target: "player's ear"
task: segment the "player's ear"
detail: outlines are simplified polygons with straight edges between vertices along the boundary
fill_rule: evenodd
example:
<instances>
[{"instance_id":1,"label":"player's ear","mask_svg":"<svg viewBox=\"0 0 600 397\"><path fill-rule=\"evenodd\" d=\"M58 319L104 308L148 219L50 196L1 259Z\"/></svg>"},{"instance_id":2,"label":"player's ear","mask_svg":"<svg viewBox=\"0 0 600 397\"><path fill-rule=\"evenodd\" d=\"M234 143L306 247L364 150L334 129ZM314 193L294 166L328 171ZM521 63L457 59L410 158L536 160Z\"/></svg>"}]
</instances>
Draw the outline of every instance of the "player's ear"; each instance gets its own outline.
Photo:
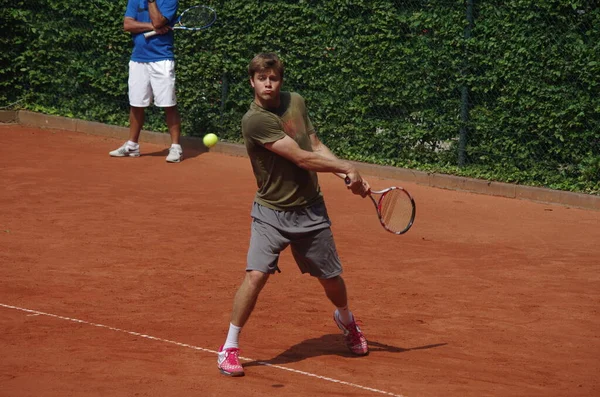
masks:
<instances>
[{"instance_id":1,"label":"player's ear","mask_svg":"<svg viewBox=\"0 0 600 397\"><path fill-rule=\"evenodd\" d=\"M254 84L253 76L249 78L250 83L253 88L255 87L255 82Z\"/></svg>"}]
</instances>

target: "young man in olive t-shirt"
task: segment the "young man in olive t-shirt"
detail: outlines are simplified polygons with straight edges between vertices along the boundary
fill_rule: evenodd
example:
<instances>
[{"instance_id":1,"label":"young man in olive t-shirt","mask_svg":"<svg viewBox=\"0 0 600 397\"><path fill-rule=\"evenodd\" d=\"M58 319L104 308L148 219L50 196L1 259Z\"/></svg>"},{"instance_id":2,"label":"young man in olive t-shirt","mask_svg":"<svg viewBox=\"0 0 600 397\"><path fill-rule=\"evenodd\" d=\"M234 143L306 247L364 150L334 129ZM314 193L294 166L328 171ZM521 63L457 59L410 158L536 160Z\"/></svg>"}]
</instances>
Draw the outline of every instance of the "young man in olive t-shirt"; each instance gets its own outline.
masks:
<instances>
[{"instance_id":1,"label":"young man in olive t-shirt","mask_svg":"<svg viewBox=\"0 0 600 397\"><path fill-rule=\"evenodd\" d=\"M351 182L346 186L355 194L365 197L370 188L351 163L339 159L318 139L308 115L304 100L299 94L280 91L283 80L284 65L275 53L260 53L250 62L248 70L251 84L254 90L254 100L242 120L242 132L258 187L251 213L252 225L245 277L235 296L227 338L219 350L218 365L220 372L229 376L244 376L244 371L239 359L239 334L254 308L259 294L271 274L278 270L279 254L289 245L295 260L302 273L307 273L319 280L328 298L336 308L333 319L344 334L346 343L351 352L357 355L368 355L367 342L348 307L346 288L342 276L342 267L336 249L323 197L318 183L317 172L331 172L346 175Z\"/></svg>"}]
</instances>

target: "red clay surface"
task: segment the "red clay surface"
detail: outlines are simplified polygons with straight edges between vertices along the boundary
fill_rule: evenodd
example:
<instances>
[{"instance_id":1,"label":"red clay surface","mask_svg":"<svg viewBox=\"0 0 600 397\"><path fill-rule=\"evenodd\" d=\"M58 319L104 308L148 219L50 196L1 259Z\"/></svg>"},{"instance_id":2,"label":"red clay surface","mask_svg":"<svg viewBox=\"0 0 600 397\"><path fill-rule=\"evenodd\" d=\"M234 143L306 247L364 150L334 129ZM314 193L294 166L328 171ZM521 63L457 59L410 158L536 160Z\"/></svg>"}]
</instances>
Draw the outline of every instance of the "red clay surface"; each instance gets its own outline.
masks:
<instances>
[{"instance_id":1,"label":"red clay surface","mask_svg":"<svg viewBox=\"0 0 600 397\"><path fill-rule=\"evenodd\" d=\"M405 236L394 236L380 228L370 201L351 195L335 175L320 176L349 289L351 306L372 346L369 357L355 358L348 355L331 316L333 309L316 281L299 273L288 250L280 263L283 273L271 277L241 338L246 377L233 379L217 372L215 351L225 338L233 294L243 276L255 184L248 159L213 153L189 153L181 164L167 164L165 147L142 143L142 158L114 159L107 154L123 142L87 134L0 125L0 396L372 396L385 395L413 397L552 396L600 396L600 212L431 188L399 181L368 178L374 188L403 184L416 198L418 219Z\"/></svg>"}]
</instances>

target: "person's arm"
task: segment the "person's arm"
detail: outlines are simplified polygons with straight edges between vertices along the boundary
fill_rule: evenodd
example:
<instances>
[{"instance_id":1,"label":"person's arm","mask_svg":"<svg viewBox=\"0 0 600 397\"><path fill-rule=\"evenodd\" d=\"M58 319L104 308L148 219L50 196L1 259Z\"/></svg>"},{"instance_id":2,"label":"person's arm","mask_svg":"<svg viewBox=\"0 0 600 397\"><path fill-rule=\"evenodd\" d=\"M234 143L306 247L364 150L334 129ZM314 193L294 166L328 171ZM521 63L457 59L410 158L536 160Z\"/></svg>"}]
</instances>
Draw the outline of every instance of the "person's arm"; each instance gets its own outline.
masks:
<instances>
[{"instance_id":1,"label":"person's arm","mask_svg":"<svg viewBox=\"0 0 600 397\"><path fill-rule=\"evenodd\" d=\"M159 34L165 34L172 28L168 25L169 21L160 11L156 5L156 1L152 3L148 3L148 7L150 16L152 22L141 22L136 20L132 15L132 11L128 10L124 19L123 26L124 31L134 34L144 33L155 30Z\"/></svg>"},{"instance_id":2,"label":"person's arm","mask_svg":"<svg viewBox=\"0 0 600 397\"><path fill-rule=\"evenodd\" d=\"M154 30L158 30L166 26L169 22L167 18L163 16L156 3L156 1L152 2L148 2L148 8L152 25Z\"/></svg>"},{"instance_id":3,"label":"person's arm","mask_svg":"<svg viewBox=\"0 0 600 397\"><path fill-rule=\"evenodd\" d=\"M130 17L124 17L123 27L124 31L135 34L146 32L154 30L153 24L145 22L140 22Z\"/></svg>"},{"instance_id":4,"label":"person's arm","mask_svg":"<svg viewBox=\"0 0 600 397\"><path fill-rule=\"evenodd\" d=\"M264 146L269 150L283 157L297 165L298 167L316 172L329 172L343 174L350 178L350 183L348 187L353 193L358 194L364 197L368 193L369 187L367 183L363 181L358 171L352 163L339 159L322 143L317 143L318 139L314 133L311 137L311 143L316 150L311 152L301 149L297 143L291 138L288 135L274 142L266 143Z\"/></svg>"},{"instance_id":5,"label":"person's arm","mask_svg":"<svg viewBox=\"0 0 600 397\"><path fill-rule=\"evenodd\" d=\"M339 159L331 151L318 137L316 133L310 134L311 145L313 152L317 153L325 157L335 159ZM364 180L359 174L359 177L364 188L365 193L370 191L370 186L366 180ZM351 179L351 185L353 180L352 175L336 173L336 175L344 178L347 176ZM351 188L350 186L347 187Z\"/></svg>"}]
</instances>

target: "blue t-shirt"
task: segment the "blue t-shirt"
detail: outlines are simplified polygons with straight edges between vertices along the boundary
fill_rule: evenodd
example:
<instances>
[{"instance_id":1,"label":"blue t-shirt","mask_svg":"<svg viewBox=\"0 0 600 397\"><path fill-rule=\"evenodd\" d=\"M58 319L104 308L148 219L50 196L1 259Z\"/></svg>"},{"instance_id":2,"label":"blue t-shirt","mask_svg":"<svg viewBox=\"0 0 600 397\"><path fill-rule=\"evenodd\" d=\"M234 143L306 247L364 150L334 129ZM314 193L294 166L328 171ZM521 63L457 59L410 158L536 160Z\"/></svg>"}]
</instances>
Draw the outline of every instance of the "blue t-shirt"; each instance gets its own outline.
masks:
<instances>
[{"instance_id":1,"label":"blue t-shirt","mask_svg":"<svg viewBox=\"0 0 600 397\"><path fill-rule=\"evenodd\" d=\"M142 33L138 34L132 34L133 44L133 48L131 60L138 62L154 62L164 60L174 60L174 34L172 30L166 34L153 36L146 39ZM127 8L125 13L125 17L129 17L141 22L151 22L147 0L128 0ZM170 21L171 27L173 25L178 7L178 0L157 0L156 4L162 15Z\"/></svg>"}]
</instances>

